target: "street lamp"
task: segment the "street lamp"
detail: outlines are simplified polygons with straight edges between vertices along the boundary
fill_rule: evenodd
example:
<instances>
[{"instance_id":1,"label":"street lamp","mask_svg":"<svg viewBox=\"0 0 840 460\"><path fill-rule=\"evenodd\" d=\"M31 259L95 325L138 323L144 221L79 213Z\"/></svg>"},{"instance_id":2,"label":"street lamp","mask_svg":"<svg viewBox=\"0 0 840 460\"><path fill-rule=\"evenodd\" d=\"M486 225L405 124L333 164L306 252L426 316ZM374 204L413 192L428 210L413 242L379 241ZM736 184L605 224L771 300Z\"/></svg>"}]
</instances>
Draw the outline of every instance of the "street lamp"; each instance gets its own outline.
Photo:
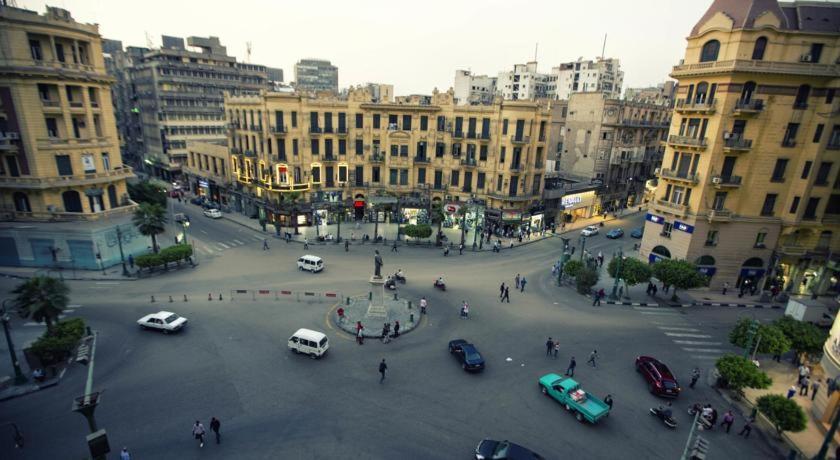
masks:
<instances>
[{"instance_id":1,"label":"street lamp","mask_svg":"<svg viewBox=\"0 0 840 460\"><path fill-rule=\"evenodd\" d=\"M125 277L129 277L130 275L127 269L124 254L122 243L122 233L119 224L116 228L116 232L118 240L118 244L120 253L123 272L121 273Z\"/></svg>"},{"instance_id":2,"label":"street lamp","mask_svg":"<svg viewBox=\"0 0 840 460\"><path fill-rule=\"evenodd\" d=\"M12 340L9 331L9 317L6 310L6 303L13 299L5 299L0 306L0 321L2 321L5 336L15 374L15 384L19 385L24 383L28 380L23 374L21 370L19 361L18 361Z\"/></svg>"},{"instance_id":3,"label":"street lamp","mask_svg":"<svg viewBox=\"0 0 840 460\"><path fill-rule=\"evenodd\" d=\"M580 257L580 261L583 262L583 258L585 250L586 237L582 235L580 236L581 250Z\"/></svg>"},{"instance_id":4,"label":"street lamp","mask_svg":"<svg viewBox=\"0 0 840 460\"><path fill-rule=\"evenodd\" d=\"M182 225L184 229L184 238L183 243L188 246L187 231L190 225L190 223L188 220L184 220L182 223Z\"/></svg>"},{"instance_id":5,"label":"street lamp","mask_svg":"<svg viewBox=\"0 0 840 460\"><path fill-rule=\"evenodd\" d=\"M617 292L621 274L621 270L623 258L623 254L621 248L619 248L618 253L618 258L616 264L616 271L614 284L611 295L611 300L618 300Z\"/></svg>"}]
</instances>

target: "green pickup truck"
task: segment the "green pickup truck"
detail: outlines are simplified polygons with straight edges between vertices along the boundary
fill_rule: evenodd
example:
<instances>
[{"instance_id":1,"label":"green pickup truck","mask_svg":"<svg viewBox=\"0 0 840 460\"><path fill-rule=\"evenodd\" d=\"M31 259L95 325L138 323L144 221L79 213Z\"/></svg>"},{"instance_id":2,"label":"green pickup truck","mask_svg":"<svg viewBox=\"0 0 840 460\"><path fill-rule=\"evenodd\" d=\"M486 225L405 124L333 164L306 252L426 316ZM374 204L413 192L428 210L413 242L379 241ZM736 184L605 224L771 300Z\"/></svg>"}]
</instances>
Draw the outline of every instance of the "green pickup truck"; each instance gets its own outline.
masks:
<instances>
[{"instance_id":1,"label":"green pickup truck","mask_svg":"<svg viewBox=\"0 0 840 460\"><path fill-rule=\"evenodd\" d=\"M538 383L543 394L551 397L563 405L567 411L574 413L577 420L581 422L585 420L594 424L609 414L609 407L601 400L590 394L580 389L580 384L570 377L566 377L551 373L541 377Z\"/></svg>"}]
</instances>

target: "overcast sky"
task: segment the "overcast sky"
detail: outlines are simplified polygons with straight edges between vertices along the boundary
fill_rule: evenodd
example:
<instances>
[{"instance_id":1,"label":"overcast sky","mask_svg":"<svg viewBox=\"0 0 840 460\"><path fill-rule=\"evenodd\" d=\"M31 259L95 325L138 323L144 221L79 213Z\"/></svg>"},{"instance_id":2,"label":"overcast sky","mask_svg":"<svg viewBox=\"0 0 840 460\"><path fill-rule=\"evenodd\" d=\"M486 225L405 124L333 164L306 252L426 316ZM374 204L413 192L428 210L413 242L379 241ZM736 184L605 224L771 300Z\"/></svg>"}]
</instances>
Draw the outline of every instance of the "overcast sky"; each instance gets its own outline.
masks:
<instances>
[{"instance_id":1,"label":"overcast sky","mask_svg":"<svg viewBox=\"0 0 840 460\"><path fill-rule=\"evenodd\" d=\"M371 81L394 84L396 95L415 93L429 94L436 87L443 90L453 85L455 69L472 69L475 73L495 75L515 64L533 60L537 42L539 69L547 73L557 63L599 56L607 33L606 56L620 58L625 75L625 87L654 85L668 78L668 71L684 55L685 37L713 0L601 0L497 1L427 0L417 1L345 0L325 1L240 0L221 2L214 0L17 0L17 5L43 13L46 3L70 10L77 22L99 23L102 37L121 40L125 46L146 46L147 33L154 46L159 46L161 34L180 36L218 36L230 55L246 60L246 42L252 42L251 62L283 69L286 82L293 80L293 65L299 59L309 57L328 59L339 68L339 87Z\"/></svg>"}]
</instances>

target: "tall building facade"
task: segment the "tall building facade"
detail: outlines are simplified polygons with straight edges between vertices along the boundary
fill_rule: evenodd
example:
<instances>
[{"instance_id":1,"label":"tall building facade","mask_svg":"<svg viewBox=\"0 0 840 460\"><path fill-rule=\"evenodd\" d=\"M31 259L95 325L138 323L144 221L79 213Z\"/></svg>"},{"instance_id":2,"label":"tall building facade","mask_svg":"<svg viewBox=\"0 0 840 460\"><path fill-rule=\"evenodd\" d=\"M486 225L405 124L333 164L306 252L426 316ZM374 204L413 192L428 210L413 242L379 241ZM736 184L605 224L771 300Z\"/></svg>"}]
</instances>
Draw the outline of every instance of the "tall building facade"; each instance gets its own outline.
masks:
<instances>
[{"instance_id":1,"label":"tall building facade","mask_svg":"<svg viewBox=\"0 0 840 460\"><path fill-rule=\"evenodd\" d=\"M153 174L168 177L179 175L188 155L187 142L194 141L222 144L226 143L226 131L223 108L223 93L254 94L269 88L268 70L265 66L238 62L235 57L229 56L217 37L188 37L185 46L183 37L162 36L162 48L145 51L141 57L133 59L128 73L129 83L137 100L129 112L123 111L119 114L122 121L138 117L142 126L144 162L151 166Z\"/></svg>"},{"instance_id":2,"label":"tall building facade","mask_svg":"<svg viewBox=\"0 0 840 460\"><path fill-rule=\"evenodd\" d=\"M314 92L327 91L334 94L338 93L338 68L331 64L329 60L309 59L302 59L296 63L294 68L295 78L295 89L304 92Z\"/></svg>"},{"instance_id":3,"label":"tall building facade","mask_svg":"<svg viewBox=\"0 0 840 460\"><path fill-rule=\"evenodd\" d=\"M594 60L584 60L580 58L576 61L564 63L552 68L550 78L553 83L552 98L557 99L568 99L571 94L578 92L601 92L609 98L616 99L620 98L623 84L624 72L620 70L620 63L618 58L598 58Z\"/></svg>"},{"instance_id":4,"label":"tall building facade","mask_svg":"<svg viewBox=\"0 0 840 460\"><path fill-rule=\"evenodd\" d=\"M462 205L470 207L470 221L485 221L488 226L521 226L541 227L544 223L539 205L542 189L549 113L540 103L507 101L487 106L456 106L452 91L424 96L409 96L396 103L375 102L367 88L350 90L346 99L331 97L310 98L297 94L266 93L258 97L227 97L226 112L231 128L229 138L231 154L230 172L237 185L228 204L246 213L289 227L293 214L305 225L316 211L327 213L322 217L331 220L334 210L318 207L325 203L345 204L343 211L356 218L379 219L377 205L398 205L401 221L426 220L433 203L441 203L450 220L457 219L457 210ZM286 205L293 194L299 195L304 206L292 214Z\"/></svg>"},{"instance_id":5,"label":"tall building facade","mask_svg":"<svg viewBox=\"0 0 840 460\"><path fill-rule=\"evenodd\" d=\"M810 2L778 3L774 0L742 2L716 0L688 35L685 59L670 73L679 83L672 125L655 195L647 220L641 253L652 261L668 258L685 259L697 263L716 288L725 282L738 287L748 280L763 288L773 282L794 293L820 293L837 289L840 239L840 162L836 158L840 143L837 88L840 84L840 44L840 4Z\"/></svg>"},{"instance_id":6,"label":"tall building facade","mask_svg":"<svg viewBox=\"0 0 840 460\"><path fill-rule=\"evenodd\" d=\"M111 88L112 98L117 124L123 161L137 168L141 168L143 163L145 148L143 141L143 126L137 101L137 96L129 74L131 67L142 59L143 54L149 50L145 48L131 47L124 49L121 41L103 39L103 48L106 70L115 80Z\"/></svg>"},{"instance_id":7,"label":"tall building facade","mask_svg":"<svg viewBox=\"0 0 840 460\"><path fill-rule=\"evenodd\" d=\"M454 82L454 93L456 104L461 105L492 104L496 95L498 78L485 75L476 75L467 70L456 70Z\"/></svg>"},{"instance_id":8,"label":"tall building facade","mask_svg":"<svg viewBox=\"0 0 840 460\"><path fill-rule=\"evenodd\" d=\"M145 250L147 241L129 221L136 206L128 197L125 180L133 176L132 169L122 164L110 93L113 79L107 74L97 25L77 23L67 10L49 7L44 14L8 6L0 6L0 41L3 51L0 61L0 265L95 269L119 263L121 250L126 255Z\"/></svg>"},{"instance_id":9,"label":"tall building facade","mask_svg":"<svg viewBox=\"0 0 840 460\"><path fill-rule=\"evenodd\" d=\"M626 88L625 92L624 99L633 101L673 106L677 87L676 82L670 80L651 87Z\"/></svg>"},{"instance_id":10,"label":"tall building facade","mask_svg":"<svg viewBox=\"0 0 840 460\"><path fill-rule=\"evenodd\" d=\"M525 64L518 64L514 65L512 70L499 73L496 85L497 92L506 100L527 100L553 98L554 91L555 87L553 83L554 80L551 75L538 72L536 60Z\"/></svg>"}]
</instances>

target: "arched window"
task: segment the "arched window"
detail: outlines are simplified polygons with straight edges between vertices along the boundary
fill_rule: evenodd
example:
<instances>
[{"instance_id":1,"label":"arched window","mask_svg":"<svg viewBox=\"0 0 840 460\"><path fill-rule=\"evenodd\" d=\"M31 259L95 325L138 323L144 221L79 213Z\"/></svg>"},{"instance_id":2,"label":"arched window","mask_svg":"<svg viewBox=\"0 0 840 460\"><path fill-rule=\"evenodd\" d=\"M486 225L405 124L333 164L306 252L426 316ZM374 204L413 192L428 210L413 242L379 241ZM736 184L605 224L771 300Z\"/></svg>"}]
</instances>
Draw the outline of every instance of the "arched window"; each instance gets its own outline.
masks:
<instances>
[{"instance_id":1,"label":"arched window","mask_svg":"<svg viewBox=\"0 0 840 460\"><path fill-rule=\"evenodd\" d=\"M749 103L751 100L756 89L756 83L753 81L749 81L744 84L741 94L740 102L745 103Z\"/></svg>"},{"instance_id":2,"label":"arched window","mask_svg":"<svg viewBox=\"0 0 840 460\"><path fill-rule=\"evenodd\" d=\"M709 255L703 255L696 259L695 264L699 266L714 266L716 262L714 258L715 257L713 257Z\"/></svg>"},{"instance_id":3,"label":"arched window","mask_svg":"<svg viewBox=\"0 0 840 460\"><path fill-rule=\"evenodd\" d=\"M16 192L13 196L15 206L15 210L19 212L31 212L31 207L29 202L28 197L25 193L20 192Z\"/></svg>"},{"instance_id":4,"label":"arched window","mask_svg":"<svg viewBox=\"0 0 840 460\"><path fill-rule=\"evenodd\" d=\"M761 258L754 257L749 259L744 262L742 266L745 267L756 267L760 268L764 266L763 261Z\"/></svg>"},{"instance_id":5,"label":"arched window","mask_svg":"<svg viewBox=\"0 0 840 460\"><path fill-rule=\"evenodd\" d=\"M720 48L720 42L717 40L710 40L704 44L701 51L700 62L712 62L717 60Z\"/></svg>"},{"instance_id":6,"label":"arched window","mask_svg":"<svg viewBox=\"0 0 840 460\"><path fill-rule=\"evenodd\" d=\"M671 255L669 250L665 247L660 245L661 246L657 246L652 249L652 253L654 253L665 258L666 258L670 259Z\"/></svg>"},{"instance_id":7,"label":"arched window","mask_svg":"<svg viewBox=\"0 0 840 460\"><path fill-rule=\"evenodd\" d=\"M64 207L64 212L74 212L79 213L83 212L82 204L79 193L73 190L62 192L62 196Z\"/></svg>"},{"instance_id":8,"label":"arched window","mask_svg":"<svg viewBox=\"0 0 840 460\"><path fill-rule=\"evenodd\" d=\"M807 85L801 85L798 90L794 104L794 108L806 108L807 106L809 96L811 87Z\"/></svg>"},{"instance_id":9,"label":"arched window","mask_svg":"<svg viewBox=\"0 0 840 460\"><path fill-rule=\"evenodd\" d=\"M752 55L752 60L763 60L763 59L767 44L767 38L762 36L757 39L755 43Z\"/></svg>"},{"instance_id":10,"label":"arched window","mask_svg":"<svg viewBox=\"0 0 840 460\"><path fill-rule=\"evenodd\" d=\"M705 82L698 83L696 88L695 103L702 104L706 102L708 94L708 84L709 83Z\"/></svg>"}]
</instances>

